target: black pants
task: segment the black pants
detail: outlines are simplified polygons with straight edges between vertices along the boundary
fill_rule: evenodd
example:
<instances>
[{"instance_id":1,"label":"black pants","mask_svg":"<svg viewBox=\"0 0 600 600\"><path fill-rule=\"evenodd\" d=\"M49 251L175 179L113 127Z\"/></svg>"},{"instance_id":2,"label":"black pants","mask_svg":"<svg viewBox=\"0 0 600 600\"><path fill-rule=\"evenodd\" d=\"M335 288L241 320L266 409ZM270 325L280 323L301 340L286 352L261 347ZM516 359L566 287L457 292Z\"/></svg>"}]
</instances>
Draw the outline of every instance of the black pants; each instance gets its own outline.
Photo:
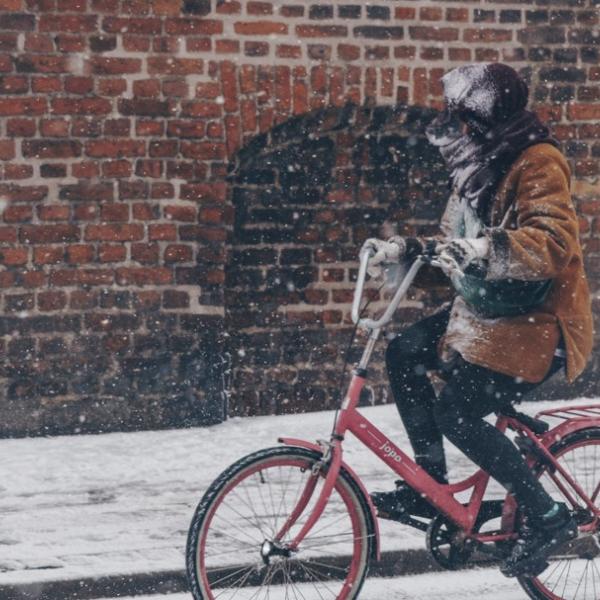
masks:
<instances>
[{"instance_id":1,"label":"black pants","mask_svg":"<svg viewBox=\"0 0 600 600\"><path fill-rule=\"evenodd\" d=\"M387 369L394 397L414 451L416 462L440 482L447 482L447 471L442 439L446 437L476 464L487 472L510 492L528 514L539 515L547 512L553 507L553 501L533 475L515 445L502 433L483 419L487 415L520 398L538 385L520 381L513 378L467 362L460 358L450 364L443 364L438 357L437 345L448 324L449 310L444 310L409 327L391 341L386 352ZM440 370L446 382L438 398L427 375L427 370ZM555 358L548 376L556 372L563 364L563 359Z\"/></svg>"}]
</instances>

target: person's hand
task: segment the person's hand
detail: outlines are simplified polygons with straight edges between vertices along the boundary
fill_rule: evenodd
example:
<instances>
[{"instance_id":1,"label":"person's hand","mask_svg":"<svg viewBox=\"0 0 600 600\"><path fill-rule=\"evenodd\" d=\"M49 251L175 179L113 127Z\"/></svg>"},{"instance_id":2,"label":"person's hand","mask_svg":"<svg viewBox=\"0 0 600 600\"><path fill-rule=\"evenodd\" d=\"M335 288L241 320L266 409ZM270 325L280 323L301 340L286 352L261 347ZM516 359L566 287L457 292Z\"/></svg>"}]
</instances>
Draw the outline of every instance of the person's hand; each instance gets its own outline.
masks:
<instances>
[{"instance_id":1,"label":"person's hand","mask_svg":"<svg viewBox=\"0 0 600 600\"><path fill-rule=\"evenodd\" d=\"M403 238L396 236L387 241L374 238L367 239L362 248L361 252L370 250L372 254L368 262L367 272L372 278L377 279L383 277L383 264L398 263L404 255L406 251L406 244Z\"/></svg>"},{"instance_id":2,"label":"person's hand","mask_svg":"<svg viewBox=\"0 0 600 600\"><path fill-rule=\"evenodd\" d=\"M478 238L462 238L453 240L449 243L441 244L436 248L440 265L445 274L450 277L458 275L461 276L469 265L473 263L487 258L489 251L489 241L485 236Z\"/></svg>"}]
</instances>

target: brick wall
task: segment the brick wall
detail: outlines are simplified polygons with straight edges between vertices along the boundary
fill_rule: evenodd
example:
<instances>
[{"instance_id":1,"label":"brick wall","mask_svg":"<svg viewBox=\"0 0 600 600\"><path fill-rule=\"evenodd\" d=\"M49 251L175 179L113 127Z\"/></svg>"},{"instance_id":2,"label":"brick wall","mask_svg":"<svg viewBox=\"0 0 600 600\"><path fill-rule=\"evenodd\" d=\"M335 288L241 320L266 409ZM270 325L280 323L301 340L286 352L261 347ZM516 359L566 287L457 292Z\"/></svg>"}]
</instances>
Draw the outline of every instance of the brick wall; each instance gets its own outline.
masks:
<instances>
[{"instance_id":1,"label":"brick wall","mask_svg":"<svg viewBox=\"0 0 600 600\"><path fill-rule=\"evenodd\" d=\"M224 412L240 415L331 406L348 329L348 305L356 249L367 235L376 234L384 218L398 223L400 231L421 232L432 228L444 200L444 170L422 137L422 126L441 102L440 78L447 69L465 62L502 60L516 66L530 81L535 108L551 124L571 162L590 279L597 296L600 280L600 192L599 13L596 0L517 2L415 1L341 2L202 0L0 0L0 198L4 207L0 229L1 289L0 429L3 435L185 425L218 420ZM401 312L408 321L433 308L445 297L443 289L412 297ZM598 356L577 390L597 391ZM386 386L375 378L368 401L385 401Z\"/></svg>"}]
</instances>

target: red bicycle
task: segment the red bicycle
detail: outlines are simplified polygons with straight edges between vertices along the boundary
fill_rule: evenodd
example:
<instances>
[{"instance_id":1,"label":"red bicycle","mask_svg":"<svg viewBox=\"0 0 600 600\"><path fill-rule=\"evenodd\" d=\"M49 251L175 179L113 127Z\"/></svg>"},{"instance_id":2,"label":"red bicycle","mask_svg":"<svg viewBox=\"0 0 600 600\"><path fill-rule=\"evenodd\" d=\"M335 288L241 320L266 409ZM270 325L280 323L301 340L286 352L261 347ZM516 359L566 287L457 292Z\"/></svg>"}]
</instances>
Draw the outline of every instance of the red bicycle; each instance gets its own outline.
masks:
<instances>
[{"instance_id":1,"label":"red bicycle","mask_svg":"<svg viewBox=\"0 0 600 600\"><path fill-rule=\"evenodd\" d=\"M407 516L405 523L426 531L428 551L441 566L452 569L464 566L477 556L488 555L492 560L506 557L515 541L520 516L513 498L507 494L504 500L483 500L491 476L481 470L457 483L439 484L357 410L360 392L365 384L368 364L382 328L389 322L422 265L436 260L424 256L417 259L398 286L389 305L379 320L359 318L369 254L362 253L352 312L353 321L369 331L367 343L335 422L330 440L314 443L298 439L280 438L281 446L265 449L243 458L224 471L209 487L197 508L189 531L186 558L190 586L195 600L334 599L347 600L358 598L371 561L380 559L378 519L368 493L358 476L343 460L343 441L350 432L397 475L426 498L439 514L428 522ZM514 430L516 443L551 495L569 506L579 525L579 536L550 556L548 569L535 578L523 577L518 580L528 596L535 599L566 600L588 599L600 600L600 546L598 529L600 521L600 405L556 408L539 413L535 418L516 412L510 405L498 416L496 425L501 431ZM454 496L470 491L469 501L463 504ZM552 429L542 416L560 419Z\"/></svg>"}]
</instances>

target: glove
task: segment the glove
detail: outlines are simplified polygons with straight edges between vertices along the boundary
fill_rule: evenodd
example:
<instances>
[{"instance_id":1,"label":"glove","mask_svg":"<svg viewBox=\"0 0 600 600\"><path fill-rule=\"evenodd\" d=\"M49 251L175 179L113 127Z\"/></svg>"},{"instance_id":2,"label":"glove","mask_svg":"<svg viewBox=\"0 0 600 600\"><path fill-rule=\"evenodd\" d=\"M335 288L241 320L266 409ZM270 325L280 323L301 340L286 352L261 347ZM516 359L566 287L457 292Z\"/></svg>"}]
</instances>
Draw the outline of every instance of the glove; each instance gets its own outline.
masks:
<instances>
[{"instance_id":1,"label":"glove","mask_svg":"<svg viewBox=\"0 0 600 600\"><path fill-rule=\"evenodd\" d=\"M377 279L383 277L383 264L399 263L406 251L406 243L404 239L398 236L396 236L386 241L375 238L367 239L363 245L361 252L370 250L372 255L368 262L367 272L372 278Z\"/></svg>"},{"instance_id":2,"label":"glove","mask_svg":"<svg viewBox=\"0 0 600 600\"><path fill-rule=\"evenodd\" d=\"M453 240L445 244L441 244L437 247L438 259L445 274L450 277L458 275L462 276L466 268L471 264L487 258L489 253L489 240L484 236L479 238L462 238Z\"/></svg>"}]
</instances>

